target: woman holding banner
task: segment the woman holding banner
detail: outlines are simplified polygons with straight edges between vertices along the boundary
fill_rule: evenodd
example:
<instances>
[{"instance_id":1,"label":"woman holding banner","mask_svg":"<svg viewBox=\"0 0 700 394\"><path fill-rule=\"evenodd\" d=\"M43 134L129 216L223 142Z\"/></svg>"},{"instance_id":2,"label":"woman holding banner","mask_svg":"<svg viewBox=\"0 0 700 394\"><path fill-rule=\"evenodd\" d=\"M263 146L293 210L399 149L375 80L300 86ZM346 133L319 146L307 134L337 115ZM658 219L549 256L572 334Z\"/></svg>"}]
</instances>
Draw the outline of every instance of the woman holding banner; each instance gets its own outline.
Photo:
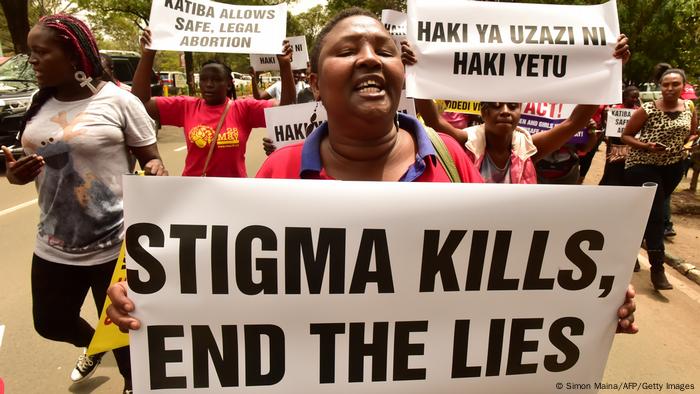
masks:
<instances>
[{"instance_id":1,"label":"woman holding banner","mask_svg":"<svg viewBox=\"0 0 700 394\"><path fill-rule=\"evenodd\" d=\"M95 330L79 313L89 289L100 314L119 253L124 233L121 176L133 170L132 154L138 159L145 172L154 175L167 175L157 149L154 126L140 103L134 96L110 82L100 80L103 71L95 39L87 26L81 21L66 14L43 16L30 32L27 39L31 54L28 60L35 72L40 89L34 97L21 127L21 141L28 156L15 160L8 149L4 147L8 181L14 184L36 183L40 216L31 271L33 316L35 329L42 337L83 347L89 346ZM88 378L100 363L103 353L89 356L82 352L70 377L74 383ZM128 347L113 351L119 368L125 380L125 389L132 389Z\"/></svg>"},{"instance_id":2,"label":"woman holding banner","mask_svg":"<svg viewBox=\"0 0 700 394\"><path fill-rule=\"evenodd\" d=\"M390 35L372 13L356 8L351 8L338 14L321 30L311 55L312 71L310 81L316 98L322 101L327 111L328 121L315 130L303 143L284 147L273 153L264 163L257 176L267 178L395 181L450 182L448 172L438 159L442 154L434 147L421 124L414 119L397 113L404 77L401 57ZM108 312L110 319L123 330L140 329L140 322L128 314L136 307L126 295L126 283L118 283L110 287L109 295L113 303ZM463 182L481 182L481 178L457 142L442 134L439 139L443 142L447 161L451 161ZM624 303L619 310L618 332L638 332L634 320L634 289L630 286Z\"/></svg>"},{"instance_id":3,"label":"woman holding banner","mask_svg":"<svg viewBox=\"0 0 700 394\"><path fill-rule=\"evenodd\" d=\"M616 137L606 137L606 162L603 175L598 185L616 185L620 186L624 185L624 169L625 159L628 153L629 147L623 144L620 138ZM640 93L638 87L634 86L626 86L622 93L622 104L618 104L609 108L614 109L627 109L635 110L639 109L639 101ZM603 119L607 119L608 109L603 115Z\"/></svg>"},{"instance_id":4,"label":"woman holding banner","mask_svg":"<svg viewBox=\"0 0 700 394\"><path fill-rule=\"evenodd\" d=\"M549 130L531 135L518 127L521 113L521 103L482 102L481 113L484 124L467 128L465 148L469 157L477 167L485 182L490 183L510 183L533 184L538 182L534 163L563 146L571 137L588 124L589 120L597 109L598 105L577 105L569 118ZM613 56L626 63L630 56L626 35L619 35ZM417 60L408 42L404 41L402 45L403 58L406 65L414 65Z\"/></svg>"},{"instance_id":5,"label":"woman holding banner","mask_svg":"<svg viewBox=\"0 0 700 394\"><path fill-rule=\"evenodd\" d=\"M683 157L684 145L688 140L696 138L698 123L697 115L691 102L680 98L686 80L684 71L679 69L668 69L662 74L660 81L663 98L645 103L633 113L623 132L622 141L631 147L625 162L625 181L627 185L638 186L651 182L658 184L644 235L651 267L651 281L656 290L668 290L673 288L666 278L663 265L665 253L664 238L664 215L663 210L664 200L668 198L680 182L683 174Z\"/></svg>"},{"instance_id":6,"label":"woman holding banner","mask_svg":"<svg viewBox=\"0 0 700 394\"><path fill-rule=\"evenodd\" d=\"M144 104L149 115L161 124L184 127L187 152L182 176L247 177L245 162L246 143L253 127L265 127L264 109L273 105L274 101L249 99L241 100L231 100L229 93L233 87L230 69L223 63L216 61L205 62L200 71L200 87L202 98L183 96L151 98L150 78L156 51L147 48L151 45L151 32L146 28L141 38L141 47L142 55L133 79L132 91ZM282 89L280 105L291 104L295 102L294 80L291 68L292 47L285 41L282 55L277 56L282 77Z\"/></svg>"}]
</instances>

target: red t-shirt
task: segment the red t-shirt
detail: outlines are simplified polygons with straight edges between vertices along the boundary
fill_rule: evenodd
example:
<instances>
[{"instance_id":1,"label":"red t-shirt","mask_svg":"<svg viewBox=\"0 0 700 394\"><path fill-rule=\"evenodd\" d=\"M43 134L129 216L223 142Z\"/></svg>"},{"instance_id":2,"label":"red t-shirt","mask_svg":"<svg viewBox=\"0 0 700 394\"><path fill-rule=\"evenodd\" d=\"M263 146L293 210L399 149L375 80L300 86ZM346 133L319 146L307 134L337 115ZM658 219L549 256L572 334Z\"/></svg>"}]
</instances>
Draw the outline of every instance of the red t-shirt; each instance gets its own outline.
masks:
<instances>
[{"instance_id":1,"label":"red t-shirt","mask_svg":"<svg viewBox=\"0 0 700 394\"><path fill-rule=\"evenodd\" d=\"M157 97L156 101L160 115L161 124L183 127L187 149L187 154L182 176L202 176L203 169L218 122L226 104L214 106L207 105L203 99L186 96L176 96L172 97ZM222 127L217 140L217 145L212 155L207 171L207 176L224 177L247 177L245 162L246 143L253 127L265 127L264 109L272 105L272 101L264 100L243 99L233 101Z\"/></svg>"},{"instance_id":2,"label":"red t-shirt","mask_svg":"<svg viewBox=\"0 0 700 394\"><path fill-rule=\"evenodd\" d=\"M286 146L276 151L268 157L256 175L257 178L307 179L334 179L326 173L320 160L320 142L328 133L326 122L310 134L304 142ZM431 143L420 123L413 118L400 114L399 119L400 127L414 135L418 151L416 161L407 171L402 180L417 182L451 182L444 168L440 165ZM462 147L452 138L443 134L439 134L451 155L463 183L483 183L482 177L468 158Z\"/></svg>"}]
</instances>

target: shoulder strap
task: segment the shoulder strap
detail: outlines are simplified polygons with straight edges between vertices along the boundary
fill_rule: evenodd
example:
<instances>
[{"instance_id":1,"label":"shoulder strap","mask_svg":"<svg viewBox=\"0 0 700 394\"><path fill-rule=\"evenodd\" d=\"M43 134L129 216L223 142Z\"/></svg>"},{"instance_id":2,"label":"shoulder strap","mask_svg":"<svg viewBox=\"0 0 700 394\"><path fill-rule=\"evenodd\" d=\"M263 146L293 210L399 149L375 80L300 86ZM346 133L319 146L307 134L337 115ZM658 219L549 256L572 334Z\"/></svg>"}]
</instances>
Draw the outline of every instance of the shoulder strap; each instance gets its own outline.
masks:
<instances>
[{"instance_id":1,"label":"shoulder strap","mask_svg":"<svg viewBox=\"0 0 700 394\"><path fill-rule=\"evenodd\" d=\"M431 128L426 126L425 129L436 151L439 162L445 170L451 182L456 183L461 183L462 181L453 159L442 139L437 133L436 131Z\"/></svg>"},{"instance_id":2,"label":"shoulder strap","mask_svg":"<svg viewBox=\"0 0 700 394\"><path fill-rule=\"evenodd\" d=\"M216 145L217 145L218 136L226 116L230 108L231 104L231 100L227 100L225 108L217 125L213 138L211 142L209 151L203 168L202 177L206 177L206 172L211 158Z\"/></svg>"}]
</instances>

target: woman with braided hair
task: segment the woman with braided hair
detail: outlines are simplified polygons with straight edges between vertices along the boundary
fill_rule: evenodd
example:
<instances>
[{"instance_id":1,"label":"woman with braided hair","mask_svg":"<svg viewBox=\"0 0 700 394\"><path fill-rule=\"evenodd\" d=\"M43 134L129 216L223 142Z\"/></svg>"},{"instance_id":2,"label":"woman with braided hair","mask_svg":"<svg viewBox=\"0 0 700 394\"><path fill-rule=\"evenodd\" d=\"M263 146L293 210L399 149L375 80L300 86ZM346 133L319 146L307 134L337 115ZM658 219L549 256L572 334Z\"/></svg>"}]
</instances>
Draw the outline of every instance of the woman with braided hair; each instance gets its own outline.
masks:
<instances>
[{"instance_id":1,"label":"woman with braided hair","mask_svg":"<svg viewBox=\"0 0 700 394\"><path fill-rule=\"evenodd\" d=\"M133 170L132 153L148 175L167 175L156 145L154 124L137 98L113 84L99 79L103 71L97 46L90 30L82 21L65 14L45 16L29 31L28 42L31 54L28 60L35 72L40 89L28 110L21 129L21 140L27 155L16 161L4 146L8 180L14 184L36 183L40 216L31 272L34 326L39 334L48 339L70 343L78 347L88 347L95 330L79 314L88 290L91 290L99 315L117 259L124 234L121 176ZM102 354L88 356L83 352L71 374L72 382L79 382L88 378L100 362ZM118 365L125 380L125 391L131 389L128 347L113 351Z\"/></svg>"}]
</instances>

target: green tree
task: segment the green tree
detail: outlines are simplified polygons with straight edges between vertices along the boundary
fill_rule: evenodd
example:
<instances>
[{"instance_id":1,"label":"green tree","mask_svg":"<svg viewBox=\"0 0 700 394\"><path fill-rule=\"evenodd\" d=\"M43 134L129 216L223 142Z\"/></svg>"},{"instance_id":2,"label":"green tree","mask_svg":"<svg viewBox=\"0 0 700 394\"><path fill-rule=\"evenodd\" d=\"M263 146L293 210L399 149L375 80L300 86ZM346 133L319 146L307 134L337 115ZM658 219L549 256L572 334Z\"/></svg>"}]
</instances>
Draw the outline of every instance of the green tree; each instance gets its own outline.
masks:
<instances>
[{"instance_id":1,"label":"green tree","mask_svg":"<svg viewBox=\"0 0 700 394\"><path fill-rule=\"evenodd\" d=\"M299 34L293 34L296 35L305 35L307 44L310 52L313 47L317 35L330 18L329 14L323 6L319 5L311 8L305 12L295 16L294 18L299 27Z\"/></svg>"},{"instance_id":2,"label":"green tree","mask_svg":"<svg viewBox=\"0 0 700 394\"><path fill-rule=\"evenodd\" d=\"M326 8L330 16L332 16L344 9L352 7L359 7L364 8L380 16L383 9L390 9L398 11L406 11L407 7L406 4L406 0L367 0L363 1L359 0L329 0Z\"/></svg>"},{"instance_id":3,"label":"green tree","mask_svg":"<svg viewBox=\"0 0 700 394\"><path fill-rule=\"evenodd\" d=\"M30 29L29 21L28 17L29 9L28 1L16 0L0 0L0 5L4 14L6 23L6 27L9 32L13 45L13 49L15 53L28 53L27 36Z\"/></svg>"}]
</instances>

